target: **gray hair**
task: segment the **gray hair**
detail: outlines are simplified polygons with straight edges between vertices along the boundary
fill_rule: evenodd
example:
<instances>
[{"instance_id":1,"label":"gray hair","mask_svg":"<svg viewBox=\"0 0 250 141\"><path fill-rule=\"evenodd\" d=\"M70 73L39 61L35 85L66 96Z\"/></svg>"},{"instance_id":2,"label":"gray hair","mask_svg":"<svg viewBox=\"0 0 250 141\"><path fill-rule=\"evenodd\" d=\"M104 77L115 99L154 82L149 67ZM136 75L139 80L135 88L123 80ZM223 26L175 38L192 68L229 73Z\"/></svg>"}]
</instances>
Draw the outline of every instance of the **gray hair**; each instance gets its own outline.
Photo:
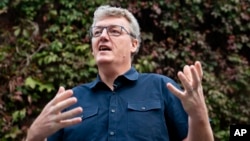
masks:
<instances>
[{"instance_id":1,"label":"gray hair","mask_svg":"<svg viewBox=\"0 0 250 141\"><path fill-rule=\"evenodd\" d=\"M94 13L93 23L92 26L96 24L96 22L97 22L102 19L106 17L123 17L127 19L129 23L130 27L129 26L131 34L138 40L138 45L137 50L133 55L132 53L132 57L136 54L138 53L140 46L141 42L140 29L137 19L135 18L133 14L126 9L118 7L112 7L108 5L105 5L98 7Z\"/></svg>"}]
</instances>

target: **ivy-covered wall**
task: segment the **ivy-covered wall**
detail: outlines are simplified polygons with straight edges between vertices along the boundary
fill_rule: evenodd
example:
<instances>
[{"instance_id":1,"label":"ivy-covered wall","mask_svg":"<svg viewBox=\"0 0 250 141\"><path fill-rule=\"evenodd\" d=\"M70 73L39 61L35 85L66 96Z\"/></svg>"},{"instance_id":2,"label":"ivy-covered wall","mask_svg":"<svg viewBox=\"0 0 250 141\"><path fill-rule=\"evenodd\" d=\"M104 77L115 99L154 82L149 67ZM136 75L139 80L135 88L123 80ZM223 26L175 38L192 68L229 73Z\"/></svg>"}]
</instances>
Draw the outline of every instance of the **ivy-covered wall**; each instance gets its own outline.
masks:
<instances>
[{"instance_id":1,"label":"ivy-covered wall","mask_svg":"<svg viewBox=\"0 0 250 141\"><path fill-rule=\"evenodd\" d=\"M71 88L81 83L89 82L96 77L97 70L91 52L88 32L95 8L102 4L107 4L125 7L135 14L141 26L142 37L143 41L141 49L134 61L134 65L140 72L153 72L163 74L171 77L178 81L176 75L177 71L182 69L185 64L192 64L196 59L202 62L204 73L203 85L215 139L219 141L228 141L230 124L250 124L250 86L250 54L250 0L221 0L217 1L205 0L158 0L154 1L132 0L47 0L0 0L0 129L0 141L16 141L24 139L29 126L45 104L54 96L59 86Z\"/></svg>"}]
</instances>

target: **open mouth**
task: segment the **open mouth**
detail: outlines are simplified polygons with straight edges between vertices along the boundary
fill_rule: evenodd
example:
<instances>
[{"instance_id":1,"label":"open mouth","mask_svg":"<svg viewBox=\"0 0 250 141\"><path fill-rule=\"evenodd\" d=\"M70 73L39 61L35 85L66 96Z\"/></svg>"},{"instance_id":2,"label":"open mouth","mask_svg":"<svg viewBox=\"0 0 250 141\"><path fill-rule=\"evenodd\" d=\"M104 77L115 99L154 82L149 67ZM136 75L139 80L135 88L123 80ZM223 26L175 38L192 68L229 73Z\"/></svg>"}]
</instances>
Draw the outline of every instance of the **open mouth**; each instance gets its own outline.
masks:
<instances>
[{"instance_id":1,"label":"open mouth","mask_svg":"<svg viewBox=\"0 0 250 141\"><path fill-rule=\"evenodd\" d=\"M111 49L109 47L105 46L100 46L99 49L99 51L111 51Z\"/></svg>"}]
</instances>

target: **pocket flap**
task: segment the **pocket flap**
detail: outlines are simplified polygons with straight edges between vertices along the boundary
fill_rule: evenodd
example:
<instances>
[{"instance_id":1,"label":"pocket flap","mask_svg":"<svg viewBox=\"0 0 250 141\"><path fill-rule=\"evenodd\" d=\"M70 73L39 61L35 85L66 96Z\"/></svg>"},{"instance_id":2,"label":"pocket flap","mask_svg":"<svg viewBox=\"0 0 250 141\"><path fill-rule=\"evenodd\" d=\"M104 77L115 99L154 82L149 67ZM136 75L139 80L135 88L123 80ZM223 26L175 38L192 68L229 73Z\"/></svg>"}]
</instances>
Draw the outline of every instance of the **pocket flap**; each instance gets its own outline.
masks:
<instances>
[{"instance_id":1,"label":"pocket flap","mask_svg":"<svg viewBox=\"0 0 250 141\"><path fill-rule=\"evenodd\" d=\"M159 109L161 108L161 104L159 100L149 100L151 101L146 101L132 102L130 103L129 101L128 105L128 109L132 110L141 111L146 111L155 109Z\"/></svg>"},{"instance_id":2,"label":"pocket flap","mask_svg":"<svg viewBox=\"0 0 250 141\"><path fill-rule=\"evenodd\" d=\"M93 116L97 114L98 112L98 107L97 106L94 106L90 107L83 107L83 112L82 119L85 119Z\"/></svg>"}]
</instances>

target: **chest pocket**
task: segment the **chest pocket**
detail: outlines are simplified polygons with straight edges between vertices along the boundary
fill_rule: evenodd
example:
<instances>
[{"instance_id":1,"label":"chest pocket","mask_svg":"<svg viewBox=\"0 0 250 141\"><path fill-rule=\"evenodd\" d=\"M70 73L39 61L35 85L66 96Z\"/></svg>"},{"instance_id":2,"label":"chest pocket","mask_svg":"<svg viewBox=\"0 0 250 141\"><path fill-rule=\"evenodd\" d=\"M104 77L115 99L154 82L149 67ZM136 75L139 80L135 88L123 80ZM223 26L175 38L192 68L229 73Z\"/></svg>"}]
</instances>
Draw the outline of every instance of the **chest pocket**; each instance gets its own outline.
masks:
<instances>
[{"instance_id":1,"label":"chest pocket","mask_svg":"<svg viewBox=\"0 0 250 141\"><path fill-rule=\"evenodd\" d=\"M83 120L91 117L97 115L98 111L98 107L97 106L94 106L90 107L83 107L83 113L82 118Z\"/></svg>"},{"instance_id":2,"label":"chest pocket","mask_svg":"<svg viewBox=\"0 0 250 141\"><path fill-rule=\"evenodd\" d=\"M160 101L154 100L155 101L151 100L153 101L144 101L133 103L128 103L128 109L130 110L139 111L144 112L142 111L147 111L156 109L160 109L161 108L161 104Z\"/></svg>"},{"instance_id":3,"label":"chest pocket","mask_svg":"<svg viewBox=\"0 0 250 141\"><path fill-rule=\"evenodd\" d=\"M94 128L97 127L98 127L99 122L97 116L99 111L99 107L97 106L82 106L83 110L83 112L81 116L82 118L82 122L71 126L69 126L63 129L64 130L63 135L63 140L68 141L88 141L92 140L98 136L98 128Z\"/></svg>"},{"instance_id":4,"label":"chest pocket","mask_svg":"<svg viewBox=\"0 0 250 141\"><path fill-rule=\"evenodd\" d=\"M130 102L128 104L128 108L127 106L128 112L128 131L131 136L134 136L135 139L140 140L150 141L155 139L155 137L160 136L161 132L161 130L165 124L163 119L164 115L164 113L162 109L160 100L146 100L148 101Z\"/></svg>"}]
</instances>

